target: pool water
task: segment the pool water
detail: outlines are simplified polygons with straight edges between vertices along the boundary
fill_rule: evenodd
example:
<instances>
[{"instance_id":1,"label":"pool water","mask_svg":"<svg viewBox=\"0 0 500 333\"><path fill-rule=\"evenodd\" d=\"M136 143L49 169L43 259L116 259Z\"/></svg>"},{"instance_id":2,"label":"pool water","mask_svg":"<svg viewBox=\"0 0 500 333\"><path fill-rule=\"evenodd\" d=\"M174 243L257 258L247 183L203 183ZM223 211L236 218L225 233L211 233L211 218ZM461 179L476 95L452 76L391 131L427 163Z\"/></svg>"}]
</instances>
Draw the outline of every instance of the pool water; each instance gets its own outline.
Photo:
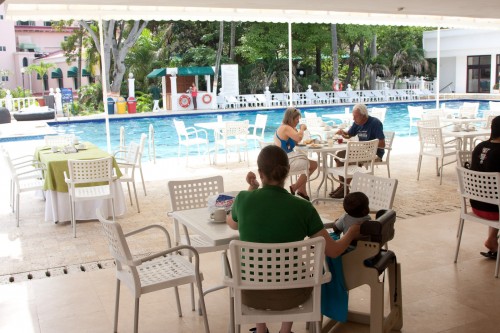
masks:
<instances>
[{"instance_id":1,"label":"pool water","mask_svg":"<svg viewBox=\"0 0 500 333\"><path fill-rule=\"evenodd\" d=\"M125 135L126 143L132 141L139 142L142 133L148 134L150 124L153 124L155 133L156 158L176 157L178 150L178 141L173 119L179 119L185 122L186 127L194 126L194 123L217 121L217 115L222 115L224 121L235 121L248 120L252 125L255 121L256 112L268 115L265 133L265 141L272 141L274 133L281 123L284 109L269 109L245 111L225 112L201 114L172 115L145 117L110 119L110 132L112 151L119 148L119 134L121 125L125 128ZM368 107L386 107L387 111L384 123L384 130L396 132L396 136L409 136L409 118L407 109L408 105L416 106L420 105L426 108L435 108L435 101L376 104L367 104ZM105 121L97 120L66 123L49 123L58 133L74 133L83 141L89 141L104 149L107 147L106 138ZM320 116L326 114L343 114L346 107L352 109L352 105L341 105L337 106L299 107L302 111L315 112ZM458 109L465 101L446 101L446 107ZM481 101L479 115L482 116L482 110L489 110L488 101ZM208 131L210 141L214 142L213 131ZM196 155L196 147L191 147L191 153ZM413 127L411 135L416 135L417 129ZM250 143L251 147L256 143ZM181 150L182 155L185 150Z\"/></svg>"}]
</instances>

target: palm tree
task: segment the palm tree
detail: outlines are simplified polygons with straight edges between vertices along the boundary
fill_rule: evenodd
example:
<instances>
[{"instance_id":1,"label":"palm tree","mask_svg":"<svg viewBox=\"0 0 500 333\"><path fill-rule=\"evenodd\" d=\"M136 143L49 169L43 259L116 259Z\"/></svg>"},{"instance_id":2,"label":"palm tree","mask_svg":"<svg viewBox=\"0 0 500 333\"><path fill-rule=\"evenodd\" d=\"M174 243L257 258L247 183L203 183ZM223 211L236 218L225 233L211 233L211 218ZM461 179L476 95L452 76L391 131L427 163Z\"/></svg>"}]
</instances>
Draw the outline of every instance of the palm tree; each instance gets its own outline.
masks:
<instances>
[{"instance_id":1,"label":"palm tree","mask_svg":"<svg viewBox=\"0 0 500 333\"><path fill-rule=\"evenodd\" d=\"M42 61L39 62L41 63L33 63L26 67L26 73L31 74L32 72L36 72L42 80L42 82L45 76L46 76L50 69L51 69L57 66L56 65L52 63L46 63ZM42 96L45 96L45 87L42 83L43 88L42 89Z\"/></svg>"},{"instance_id":2,"label":"palm tree","mask_svg":"<svg viewBox=\"0 0 500 333\"><path fill-rule=\"evenodd\" d=\"M424 58L424 50L414 45L407 45L399 50L393 57L392 64L394 68L394 79L393 88L395 88L397 79L404 74L412 75L410 74L418 75L427 70L429 65L428 61Z\"/></svg>"}]
</instances>

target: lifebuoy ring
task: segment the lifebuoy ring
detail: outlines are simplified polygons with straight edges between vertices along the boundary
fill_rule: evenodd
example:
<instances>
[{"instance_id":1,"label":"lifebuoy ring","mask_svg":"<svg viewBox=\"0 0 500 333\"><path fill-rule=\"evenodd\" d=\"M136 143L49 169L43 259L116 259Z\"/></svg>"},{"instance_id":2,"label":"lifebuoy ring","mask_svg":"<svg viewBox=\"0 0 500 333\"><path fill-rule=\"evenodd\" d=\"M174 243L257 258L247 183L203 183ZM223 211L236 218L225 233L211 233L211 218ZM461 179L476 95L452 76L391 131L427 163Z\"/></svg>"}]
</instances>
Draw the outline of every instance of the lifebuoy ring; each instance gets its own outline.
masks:
<instances>
[{"instance_id":1,"label":"lifebuoy ring","mask_svg":"<svg viewBox=\"0 0 500 333\"><path fill-rule=\"evenodd\" d=\"M212 96L209 94L204 94L202 98L203 103L208 104L210 104L212 100Z\"/></svg>"},{"instance_id":2,"label":"lifebuoy ring","mask_svg":"<svg viewBox=\"0 0 500 333\"><path fill-rule=\"evenodd\" d=\"M191 104L191 100L189 96L185 94L184 94L179 97L179 105L183 108L187 108Z\"/></svg>"}]
</instances>

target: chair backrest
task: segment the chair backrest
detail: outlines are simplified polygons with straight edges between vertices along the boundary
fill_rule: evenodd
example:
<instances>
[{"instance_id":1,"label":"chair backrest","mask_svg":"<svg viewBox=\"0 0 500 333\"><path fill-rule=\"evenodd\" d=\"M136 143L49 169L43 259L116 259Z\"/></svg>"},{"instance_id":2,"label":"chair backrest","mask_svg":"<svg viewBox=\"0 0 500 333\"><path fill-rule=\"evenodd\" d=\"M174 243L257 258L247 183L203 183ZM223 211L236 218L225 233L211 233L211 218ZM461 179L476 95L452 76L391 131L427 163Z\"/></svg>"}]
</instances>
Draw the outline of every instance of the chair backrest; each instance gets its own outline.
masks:
<instances>
[{"instance_id":1,"label":"chair backrest","mask_svg":"<svg viewBox=\"0 0 500 333\"><path fill-rule=\"evenodd\" d=\"M225 126L222 130L222 134L224 138L224 139L228 139L232 137L235 138L239 138L246 139L248 132L249 122L250 121L247 120L243 121L229 121L225 123Z\"/></svg>"},{"instance_id":2,"label":"chair backrest","mask_svg":"<svg viewBox=\"0 0 500 333\"><path fill-rule=\"evenodd\" d=\"M390 151L392 148L393 143L395 136L395 132L393 131L383 131L385 138L385 147L388 151L389 154L390 152Z\"/></svg>"},{"instance_id":3,"label":"chair backrest","mask_svg":"<svg viewBox=\"0 0 500 333\"><path fill-rule=\"evenodd\" d=\"M410 119L415 118L421 119L424 112L424 108L421 106L412 106L408 105L407 107Z\"/></svg>"},{"instance_id":4,"label":"chair backrest","mask_svg":"<svg viewBox=\"0 0 500 333\"><path fill-rule=\"evenodd\" d=\"M420 127L440 127L440 123L439 118L433 118L429 119L421 120L417 121L417 126Z\"/></svg>"},{"instance_id":5,"label":"chair backrest","mask_svg":"<svg viewBox=\"0 0 500 333\"><path fill-rule=\"evenodd\" d=\"M369 115L379 119L382 123L386 120L385 119L387 108L382 108L374 107L369 110Z\"/></svg>"},{"instance_id":6,"label":"chair backrest","mask_svg":"<svg viewBox=\"0 0 500 333\"><path fill-rule=\"evenodd\" d=\"M427 148L433 149L440 148L444 150L443 138L442 133L442 129L439 127L428 127L418 126L418 130L421 149L421 151Z\"/></svg>"},{"instance_id":7,"label":"chair backrest","mask_svg":"<svg viewBox=\"0 0 500 333\"><path fill-rule=\"evenodd\" d=\"M479 102L465 102L461 105L464 107L470 108L475 110L476 115L479 109Z\"/></svg>"},{"instance_id":8,"label":"chair backrest","mask_svg":"<svg viewBox=\"0 0 500 333\"><path fill-rule=\"evenodd\" d=\"M363 192L369 199L369 206L371 211L377 211L383 209L392 209L398 182L395 178L384 178L359 172L355 172L353 176L351 184L351 192Z\"/></svg>"},{"instance_id":9,"label":"chair backrest","mask_svg":"<svg viewBox=\"0 0 500 333\"><path fill-rule=\"evenodd\" d=\"M477 118L478 109L476 107L472 106L460 106L459 109L459 117L462 118Z\"/></svg>"},{"instance_id":10,"label":"chair backrest","mask_svg":"<svg viewBox=\"0 0 500 333\"><path fill-rule=\"evenodd\" d=\"M301 118L300 121L301 124L305 124L308 127L320 127L323 125L323 121L321 117L304 117L306 118Z\"/></svg>"},{"instance_id":11,"label":"chair backrest","mask_svg":"<svg viewBox=\"0 0 500 333\"><path fill-rule=\"evenodd\" d=\"M142 132L139 145L138 156L136 161L137 166L141 166L142 157L144 152L145 144L148 137L147 134L143 133Z\"/></svg>"},{"instance_id":12,"label":"chair backrest","mask_svg":"<svg viewBox=\"0 0 500 333\"><path fill-rule=\"evenodd\" d=\"M129 247L120 224L109 220L105 219L100 209L97 209L96 214L101 224L108 244L108 248L116 264L117 271L132 273L132 276L135 281L139 281L139 276L134 264L134 261ZM130 267L130 271L127 269L122 269L125 267ZM131 286L133 289L133 281Z\"/></svg>"},{"instance_id":13,"label":"chair backrest","mask_svg":"<svg viewBox=\"0 0 500 333\"><path fill-rule=\"evenodd\" d=\"M256 117L255 123L253 127L253 135L257 136L258 135L257 131L259 130L257 129L261 129L262 131L260 136L263 138L267 122L268 115L261 114L257 114Z\"/></svg>"},{"instance_id":14,"label":"chair backrest","mask_svg":"<svg viewBox=\"0 0 500 333\"><path fill-rule=\"evenodd\" d=\"M459 150L456 152L457 160L457 165L461 167L465 167L466 165L466 163L470 166L472 154L472 152L468 150Z\"/></svg>"},{"instance_id":15,"label":"chair backrest","mask_svg":"<svg viewBox=\"0 0 500 333\"><path fill-rule=\"evenodd\" d=\"M173 121L178 137L179 142L183 141L183 140L187 139L188 134L185 126L184 121L174 119Z\"/></svg>"},{"instance_id":16,"label":"chair backrest","mask_svg":"<svg viewBox=\"0 0 500 333\"><path fill-rule=\"evenodd\" d=\"M394 238L395 232L394 226L396 219L396 215L395 211L391 210L382 210L377 213L377 219L363 222L360 227L360 233L363 238L361 239L371 242L377 242L382 246Z\"/></svg>"},{"instance_id":17,"label":"chair backrest","mask_svg":"<svg viewBox=\"0 0 500 333\"><path fill-rule=\"evenodd\" d=\"M155 132L153 124L150 124L149 126L148 139L148 155L150 159L152 158L155 163L156 161L155 141Z\"/></svg>"},{"instance_id":18,"label":"chair backrest","mask_svg":"<svg viewBox=\"0 0 500 333\"><path fill-rule=\"evenodd\" d=\"M48 135L44 137L45 145L48 146L60 146L73 145L75 139L75 135L73 134L66 134L62 135Z\"/></svg>"},{"instance_id":19,"label":"chair backrest","mask_svg":"<svg viewBox=\"0 0 500 333\"><path fill-rule=\"evenodd\" d=\"M316 118L318 117L316 112L309 112L305 111L304 113L304 117L307 118Z\"/></svg>"},{"instance_id":20,"label":"chair backrest","mask_svg":"<svg viewBox=\"0 0 500 333\"><path fill-rule=\"evenodd\" d=\"M466 212L464 210L468 200L465 199L470 199L482 202L496 205L500 205L500 173L496 172L483 172L475 171L458 166L457 167L458 180L460 193L462 198L461 202L462 206L462 212Z\"/></svg>"},{"instance_id":21,"label":"chair backrest","mask_svg":"<svg viewBox=\"0 0 500 333\"><path fill-rule=\"evenodd\" d=\"M140 148L138 144L136 142L132 141L129 144L127 151L123 157L123 159L126 163L130 163L131 164L136 165L139 155Z\"/></svg>"},{"instance_id":22,"label":"chair backrest","mask_svg":"<svg viewBox=\"0 0 500 333\"><path fill-rule=\"evenodd\" d=\"M494 118L498 116L498 115L493 114L489 114L487 118L487 120L484 126L485 129L491 129L491 125Z\"/></svg>"},{"instance_id":23,"label":"chair backrest","mask_svg":"<svg viewBox=\"0 0 500 333\"><path fill-rule=\"evenodd\" d=\"M500 111L500 102L489 101L489 110L492 111Z\"/></svg>"},{"instance_id":24,"label":"chair backrest","mask_svg":"<svg viewBox=\"0 0 500 333\"><path fill-rule=\"evenodd\" d=\"M445 113L443 110L439 109L426 109L422 115L422 119L425 120L436 120L445 119L446 117Z\"/></svg>"},{"instance_id":25,"label":"chair backrest","mask_svg":"<svg viewBox=\"0 0 500 333\"><path fill-rule=\"evenodd\" d=\"M286 243L257 243L232 240L229 246L231 264L235 293L235 303L240 303L241 295L241 290L264 290L289 289L309 287L320 288L323 281L325 256L325 240L321 237L315 237L301 241Z\"/></svg>"},{"instance_id":26,"label":"chair backrest","mask_svg":"<svg viewBox=\"0 0 500 333\"><path fill-rule=\"evenodd\" d=\"M208 205L207 199L211 196L224 192L223 176L214 176L205 178L184 180L173 180L168 182L169 198L170 198L171 210L176 211L207 207Z\"/></svg>"},{"instance_id":27,"label":"chair backrest","mask_svg":"<svg viewBox=\"0 0 500 333\"><path fill-rule=\"evenodd\" d=\"M120 129L120 144L119 148L122 149L124 149L126 146L125 134L125 130L124 126L121 126Z\"/></svg>"},{"instance_id":28,"label":"chair backrest","mask_svg":"<svg viewBox=\"0 0 500 333\"><path fill-rule=\"evenodd\" d=\"M110 157L88 160L68 160L69 178L73 184L79 184L103 182L108 182L109 185L113 180L113 159L110 155Z\"/></svg>"},{"instance_id":29,"label":"chair backrest","mask_svg":"<svg viewBox=\"0 0 500 333\"><path fill-rule=\"evenodd\" d=\"M352 162L357 162L355 163L364 162L371 162L376 157L376 153L379 139L364 141L351 141L347 142L346 157L348 161L345 165Z\"/></svg>"}]
</instances>

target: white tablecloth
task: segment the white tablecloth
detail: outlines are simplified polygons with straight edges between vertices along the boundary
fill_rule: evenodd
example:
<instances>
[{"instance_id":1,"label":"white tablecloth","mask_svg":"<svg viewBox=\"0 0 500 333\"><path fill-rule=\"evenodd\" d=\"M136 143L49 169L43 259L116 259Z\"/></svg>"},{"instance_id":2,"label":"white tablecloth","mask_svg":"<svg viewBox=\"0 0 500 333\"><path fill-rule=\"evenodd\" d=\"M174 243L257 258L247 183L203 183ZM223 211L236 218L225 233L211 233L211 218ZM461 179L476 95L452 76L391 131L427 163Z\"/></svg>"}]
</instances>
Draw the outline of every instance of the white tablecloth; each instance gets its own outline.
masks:
<instances>
[{"instance_id":1,"label":"white tablecloth","mask_svg":"<svg viewBox=\"0 0 500 333\"><path fill-rule=\"evenodd\" d=\"M56 222L71 221L69 194L66 192L49 191L45 191L46 200L45 207L45 221L50 222ZM99 209L104 202L104 207L103 212L105 216L112 217L112 211L111 200L105 200L99 199L80 202L77 202L75 206L75 214L76 220L97 220L96 210L98 207ZM122 182L116 181L112 183L112 190L114 193L114 200L115 216L123 216L126 212L126 202L121 183Z\"/></svg>"}]
</instances>

